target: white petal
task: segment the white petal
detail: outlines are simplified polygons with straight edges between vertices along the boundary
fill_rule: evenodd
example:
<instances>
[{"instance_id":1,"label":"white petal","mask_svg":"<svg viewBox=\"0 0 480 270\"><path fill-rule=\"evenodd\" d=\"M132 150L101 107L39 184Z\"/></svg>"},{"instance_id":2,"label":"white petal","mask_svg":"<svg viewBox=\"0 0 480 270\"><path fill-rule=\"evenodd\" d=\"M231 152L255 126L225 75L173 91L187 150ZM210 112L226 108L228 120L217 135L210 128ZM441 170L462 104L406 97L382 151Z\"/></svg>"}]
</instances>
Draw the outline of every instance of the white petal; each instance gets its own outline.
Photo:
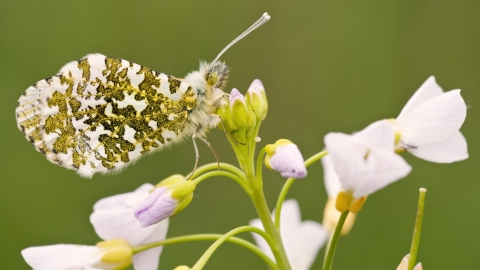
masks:
<instances>
[{"instance_id":1,"label":"white petal","mask_svg":"<svg viewBox=\"0 0 480 270\"><path fill-rule=\"evenodd\" d=\"M159 260L161 252L163 247L158 247L150 249L147 250L134 255L133 258L133 265L135 270L157 270L159 265ZM164 236L163 239L165 238Z\"/></svg>"},{"instance_id":2,"label":"white petal","mask_svg":"<svg viewBox=\"0 0 480 270\"><path fill-rule=\"evenodd\" d=\"M22 255L27 263L36 270L68 269L74 269L83 270L85 265L91 265L99 261L102 251L103 250L95 246L74 245L66 244L57 244L57 245L30 247L21 251Z\"/></svg>"},{"instance_id":3,"label":"white petal","mask_svg":"<svg viewBox=\"0 0 480 270\"><path fill-rule=\"evenodd\" d=\"M442 163L449 163L464 160L469 157L467 147L467 143L464 137L460 131L457 131L453 137L441 143L434 144L422 146L415 148L408 149L409 152L418 157L425 160L433 162Z\"/></svg>"},{"instance_id":4,"label":"white petal","mask_svg":"<svg viewBox=\"0 0 480 270\"><path fill-rule=\"evenodd\" d=\"M400 119L396 119L394 122L397 132L401 133L401 143L407 146L418 147L425 145L443 142L452 137L455 132L459 130L465 119L466 115L466 106L464 101L460 94L460 90L452 90L423 103L408 115Z\"/></svg>"},{"instance_id":5,"label":"white petal","mask_svg":"<svg viewBox=\"0 0 480 270\"><path fill-rule=\"evenodd\" d=\"M321 224L313 221L304 221L296 230L295 237L296 239L294 243L286 243L286 250L292 269L299 270L308 270L314 262L320 249L325 243L328 237L327 233L324 229Z\"/></svg>"},{"instance_id":6,"label":"white petal","mask_svg":"<svg viewBox=\"0 0 480 270\"><path fill-rule=\"evenodd\" d=\"M341 184L339 180L338 176L335 170L331 156L332 155L327 155L321 159L324 171L324 181L327 193L329 198L335 198L341 190Z\"/></svg>"},{"instance_id":7,"label":"white petal","mask_svg":"<svg viewBox=\"0 0 480 270\"><path fill-rule=\"evenodd\" d=\"M389 120L382 120L374 122L361 131L352 136L361 140L367 144L371 148L380 148L389 151L393 152L395 145L395 138L393 126Z\"/></svg>"},{"instance_id":8,"label":"white petal","mask_svg":"<svg viewBox=\"0 0 480 270\"><path fill-rule=\"evenodd\" d=\"M275 261L275 259L273 254L268 244L263 237L255 233L252 233L252 235L258 247L270 258ZM263 224L262 223L260 219L254 219L250 221L249 225L252 226L259 228L259 229L264 230Z\"/></svg>"},{"instance_id":9,"label":"white petal","mask_svg":"<svg viewBox=\"0 0 480 270\"><path fill-rule=\"evenodd\" d=\"M368 170L372 170L373 174L368 174L367 178L362 175L358 177L355 183L353 197L358 198L369 195L390 184L406 176L411 171L411 167L405 161L405 160L395 153L373 148L370 152L367 158L367 163L366 167Z\"/></svg>"},{"instance_id":10,"label":"white petal","mask_svg":"<svg viewBox=\"0 0 480 270\"><path fill-rule=\"evenodd\" d=\"M131 198L137 196L141 197L140 201L148 195L150 191L155 187L150 184L144 184L138 188L133 192L124 193L112 196L99 200L94 206L94 210L108 208L108 209L115 208L124 208Z\"/></svg>"},{"instance_id":11,"label":"white petal","mask_svg":"<svg viewBox=\"0 0 480 270\"><path fill-rule=\"evenodd\" d=\"M396 119L400 119L411 113L418 107L425 102L433 98L442 94L443 92L442 88L436 83L434 76L430 76L414 94L409 100L402 110L400 114Z\"/></svg>"},{"instance_id":12,"label":"white petal","mask_svg":"<svg viewBox=\"0 0 480 270\"><path fill-rule=\"evenodd\" d=\"M341 133L330 133L325 136L325 144L330 156L331 156L335 170L339 178L341 185L344 190L355 190L359 183L359 179L369 178L369 175L374 172L370 169L365 167L364 159L368 152L368 148L366 144L353 136Z\"/></svg>"}]
</instances>

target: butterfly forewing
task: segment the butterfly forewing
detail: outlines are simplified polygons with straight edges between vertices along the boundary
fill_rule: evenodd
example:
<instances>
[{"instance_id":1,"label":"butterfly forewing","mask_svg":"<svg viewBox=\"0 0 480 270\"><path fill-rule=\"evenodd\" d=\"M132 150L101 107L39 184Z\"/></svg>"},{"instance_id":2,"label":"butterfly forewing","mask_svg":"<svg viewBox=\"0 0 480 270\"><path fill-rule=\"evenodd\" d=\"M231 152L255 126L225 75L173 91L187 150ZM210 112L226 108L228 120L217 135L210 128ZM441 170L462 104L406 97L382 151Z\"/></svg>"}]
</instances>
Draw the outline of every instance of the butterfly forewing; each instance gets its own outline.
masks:
<instances>
[{"instance_id":1,"label":"butterfly forewing","mask_svg":"<svg viewBox=\"0 0 480 270\"><path fill-rule=\"evenodd\" d=\"M77 170L81 174L88 177L97 172L104 172L122 167L149 151L160 148L168 142L178 140L187 135L185 131L188 115L198 104L196 92L189 84L173 77L121 59L111 58L98 54L92 54L78 61L71 62L64 66L56 76L43 80L28 88L20 98L16 112L18 126L30 142L51 161L68 168Z\"/></svg>"}]
</instances>

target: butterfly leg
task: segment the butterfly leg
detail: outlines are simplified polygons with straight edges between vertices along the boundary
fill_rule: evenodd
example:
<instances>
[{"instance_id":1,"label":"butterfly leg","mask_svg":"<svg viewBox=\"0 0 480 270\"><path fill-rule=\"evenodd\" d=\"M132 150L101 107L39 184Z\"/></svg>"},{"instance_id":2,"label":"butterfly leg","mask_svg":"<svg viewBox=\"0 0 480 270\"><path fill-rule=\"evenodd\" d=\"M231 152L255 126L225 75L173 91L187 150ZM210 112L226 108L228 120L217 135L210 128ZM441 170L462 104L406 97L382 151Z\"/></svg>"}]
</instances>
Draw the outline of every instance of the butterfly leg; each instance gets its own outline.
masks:
<instances>
[{"instance_id":1,"label":"butterfly leg","mask_svg":"<svg viewBox=\"0 0 480 270\"><path fill-rule=\"evenodd\" d=\"M196 159L193 171L191 173L187 179L188 180L189 180L191 176L192 177L196 170L198 165L199 157L200 157L199 154L198 148L195 140L196 136L195 133L193 136L192 134L192 139L194 146L196 157Z\"/></svg>"},{"instance_id":2,"label":"butterfly leg","mask_svg":"<svg viewBox=\"0 0 480 270\"><path fill-rule=\"evenodd\" d=\"M225 134L228 136L237 143L242 145L246 145L246 143L239 142L236 138L231 135L230 132L227 131L226 126L223 121L223 118L219 115L217 116L220 118L220 122L223 128Z\"/></svg>"},{"instance_id":3,"label":"butterfly leg","mask_svg":"<svg viewBox=\"0 0 480 270\"><path fill-rule=\"evenodd\" d=\"M210 142L208 142L205 138L201 137L198 138L203 141L203 142L207 144L214 154L218 165L218 170L220 170L220 162L218 156L216 152L212 146Z\"/></svg>"}]
</instances>

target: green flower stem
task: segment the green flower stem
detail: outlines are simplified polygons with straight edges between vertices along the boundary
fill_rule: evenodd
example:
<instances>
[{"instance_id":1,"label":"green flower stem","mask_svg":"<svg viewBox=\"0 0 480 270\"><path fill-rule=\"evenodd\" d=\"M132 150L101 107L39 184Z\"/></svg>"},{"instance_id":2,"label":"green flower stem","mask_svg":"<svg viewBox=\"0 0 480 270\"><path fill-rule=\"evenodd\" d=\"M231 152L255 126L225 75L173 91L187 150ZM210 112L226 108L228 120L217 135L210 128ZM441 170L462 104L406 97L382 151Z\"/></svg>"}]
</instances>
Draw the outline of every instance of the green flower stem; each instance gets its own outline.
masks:
<instances>
[{"instance_id":1,"label":"green flower stem","mask_svg":"<svg viewBox=\"0 0 480 270\"><path fill-rule=\"evenodd\" d=\"M335 253L335 251L339 238L341 232L346 219L350 211L346 211L341 213L341 215L338 222L328 250L327 257L326 257L324 265L323 270L330 270L333 262L333 258Z\"/></svg>"},{"instance_id":2,"label":"green flower stem","mask_svg":"<svg viewBox=\"0 0 480 270\"><path fill-rule=\"evenodd\" d=\"M266 148L262 148L259 154L257 159L256 170L256 175L257 181L262 182L262 174L263 162L266 150L264 149Z\"/></svg>"},{"instance_id":3,"label":"green flower stem","mask_svg":"<svg viewBox=\"0 0 480 270\"><path fill-rule=\"evenodd\" d=\"M191 175L190 179L194 179L200 175L206 172L214 170L218 170L218 165L220 165L220 169L231 172L232 173L243 179L245 179L245 175L240 169L235 166L225 163L220 162L219 164L217 163L211 163L204 165L200 167Z\"/></svg>"},{"instance_id":4,"label":"green flower stem","mask_svg":"<svg viewBox=\"0 0 480 270\"><path fill-rule=\"evenodd\" d=\"M216 240L220 239L223 235L219 234L197 234L195 235L190 235L171 238L161 241L133 248L133 254L139 253L148 249L160 246L164 246L181 243L196 241L203 241ZM275 262L270 259L267 255L255 245L243 239L235 237L230 237L226 241L236 244L245 248L251 251L257 255L272 269L277 269Z\"/></svg>"},{"instance_id":5,"label":"green flower stem","mask_svg":"<svg viewBox=\"0 0 480 270\"><path fill-rule=\"evenodd\" d=\"M290 188L294 182L296 178L289 178L285 183L279 195L276 206L275 211L275 225L278 230L280 227L280 220L281 210L283 203ZM305 161L305 166L308 167L328 154L328 151L325 150L314 155ZM259 165L257 160L257 171L259 166ZM260 166L261 168L261 164L260 162ZM261 154L263 153L262 151ZM260 158L259 159L261 162ZM257 173L258 175L258 170Z\"/></svg>"},{"instance_id":6,"label":"green flower stem","mask_svg":"<svg viewBox=\"0 0 480 270\"><path fill-rule=\"evenodd\" d=\"M418 205L416 220L414 228L414 232L410 251L410 255L408 267L408 270L413 270L413 269L415 265L419 246L421 232L423 220L424 207L426 192L427 190L423 188L420 188L419 200Z\"/></svg>"},{"instance_id":7,"label":"green flower stem","mask_svg":"<svg viewBox=\"0 0 480 270\"><path fill-rule=\"evenodd\" d=\"M194 183L198 185L202 181L214 176L223 176L228 177L234 180L244 189L247 194L251 194L251 190L250 188L245 180L232 173L224 171L210 171L212 172L205 173L196 178L192 180Z\"/></svg>"},{"instance_id":8,"label":"green flower stem","mask_svg":"<svg viewBox=\"0 0 480 270\"><path fill-rule=\"evenodd\" d=\"M264 238L271 247L275 246L275 244L272 240L270 236L266 234L263 230L252 226L243 226L234 229L222 236L211 245L205 252L197 262L191 269L194 270L202 270L206 263L218 247L233 236L239 233L246 232L253 232L258 234ZM272 269L276 269L276 265L275 267Z\"/></svg>"}]
</instances>

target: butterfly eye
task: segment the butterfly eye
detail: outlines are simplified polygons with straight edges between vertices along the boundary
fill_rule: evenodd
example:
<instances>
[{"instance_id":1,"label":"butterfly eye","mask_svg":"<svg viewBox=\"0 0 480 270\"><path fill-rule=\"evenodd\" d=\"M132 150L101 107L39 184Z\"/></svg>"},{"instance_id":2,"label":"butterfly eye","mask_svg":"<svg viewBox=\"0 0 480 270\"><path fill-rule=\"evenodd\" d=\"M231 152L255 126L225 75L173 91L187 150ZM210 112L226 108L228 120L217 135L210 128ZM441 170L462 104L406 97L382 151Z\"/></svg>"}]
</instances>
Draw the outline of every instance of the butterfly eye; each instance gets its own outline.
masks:
<instances>
[{"instance_id":1,"label":"butterfly eye","mask_svg":"<svg viewBox=\"0 0 480 270\"><path fill-rule=\"evenodd\" d=\"M213 85L217 82L218 78L218 76L216 72L209 72L206 77L206 80L209 85Z\"/></svg>"}]
</instances>

